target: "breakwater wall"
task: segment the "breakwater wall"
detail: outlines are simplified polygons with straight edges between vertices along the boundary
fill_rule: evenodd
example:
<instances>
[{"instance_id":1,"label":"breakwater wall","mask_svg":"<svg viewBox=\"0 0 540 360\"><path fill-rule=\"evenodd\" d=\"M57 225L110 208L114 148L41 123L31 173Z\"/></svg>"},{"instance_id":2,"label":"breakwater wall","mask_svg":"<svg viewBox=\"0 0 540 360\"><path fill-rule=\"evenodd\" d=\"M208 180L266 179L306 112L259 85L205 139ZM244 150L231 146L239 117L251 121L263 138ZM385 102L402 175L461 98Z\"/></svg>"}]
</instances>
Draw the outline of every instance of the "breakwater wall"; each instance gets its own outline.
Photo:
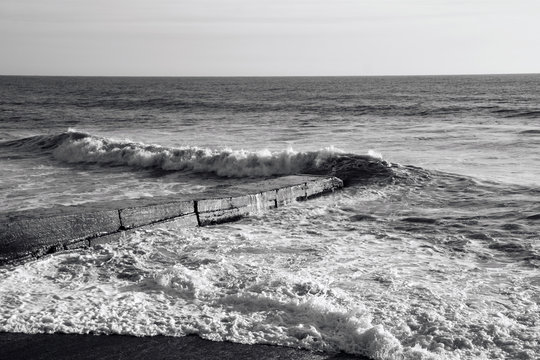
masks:
<instances>
[{"instance_id":1,"label":"breakwater wall","mask_svg":"<svg viewBox=\"0 0 540 360\"><path fill-rule=\"evenodd\" d=\"M292 201L301 201L330 192L343 187L343 182L336 177L292 175L225 188L217 192L209 192L178 197L164 197L96 203L24 211L0 214L0 265L27 261L48 254L60 251L93 246L118 240L134 231L172 223L177 227L192 227L209 225L233 221L257 212L282 206Z\"/></svg>"}]
</instances>

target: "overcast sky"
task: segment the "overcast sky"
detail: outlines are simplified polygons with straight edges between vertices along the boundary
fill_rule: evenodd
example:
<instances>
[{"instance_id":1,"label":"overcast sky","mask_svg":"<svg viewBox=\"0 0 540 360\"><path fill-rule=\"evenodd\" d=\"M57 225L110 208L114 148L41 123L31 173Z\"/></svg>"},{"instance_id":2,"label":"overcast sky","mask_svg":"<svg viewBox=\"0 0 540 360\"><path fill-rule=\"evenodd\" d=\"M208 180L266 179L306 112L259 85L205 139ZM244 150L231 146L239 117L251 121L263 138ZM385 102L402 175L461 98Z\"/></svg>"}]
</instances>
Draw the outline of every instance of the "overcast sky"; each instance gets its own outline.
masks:
<instances>
[{"instance_id":1,"label":"overcast sky","mask_svg":"<svg viewBox=\"0 0 540 360\"><path fill-rule=\"evenodd\" d=\"M0 74L81 75L213 76L247 75L397 75L422 74L521 73L540 73L540 0L310 0L0 0Z\"/></svg>"}]
</instances>

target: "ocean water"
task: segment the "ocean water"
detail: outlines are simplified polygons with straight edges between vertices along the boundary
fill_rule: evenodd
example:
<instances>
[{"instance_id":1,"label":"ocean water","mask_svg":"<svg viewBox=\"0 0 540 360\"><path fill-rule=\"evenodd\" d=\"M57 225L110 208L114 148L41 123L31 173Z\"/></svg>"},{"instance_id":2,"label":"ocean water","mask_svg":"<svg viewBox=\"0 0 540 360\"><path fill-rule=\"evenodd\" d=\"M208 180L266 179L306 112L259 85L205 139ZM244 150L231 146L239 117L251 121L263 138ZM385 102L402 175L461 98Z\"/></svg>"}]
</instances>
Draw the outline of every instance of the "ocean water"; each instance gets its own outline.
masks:
<instances>
[{"instance_id":1,"label":"ocean water","mask_svg":"<svg viewBox=\"0 0 540 360\"><path fill-rule=\"evenodd\" d=\"M253 216L238 222L195 229L178 229L169 225L153 231L139 231L119 243L53 255L21 265L0 267L0 330L32 333L49 332L183 336L190 333L216 341L275 344L321 351L360 354L376 359L538 359L540 348L540 75L500 75L492 76L281 78L138 78L0 77L0 211L4 212L98 201L193 193L290 173L333 174L346 180L344 191Z\"/></svg>"}]
</instances>

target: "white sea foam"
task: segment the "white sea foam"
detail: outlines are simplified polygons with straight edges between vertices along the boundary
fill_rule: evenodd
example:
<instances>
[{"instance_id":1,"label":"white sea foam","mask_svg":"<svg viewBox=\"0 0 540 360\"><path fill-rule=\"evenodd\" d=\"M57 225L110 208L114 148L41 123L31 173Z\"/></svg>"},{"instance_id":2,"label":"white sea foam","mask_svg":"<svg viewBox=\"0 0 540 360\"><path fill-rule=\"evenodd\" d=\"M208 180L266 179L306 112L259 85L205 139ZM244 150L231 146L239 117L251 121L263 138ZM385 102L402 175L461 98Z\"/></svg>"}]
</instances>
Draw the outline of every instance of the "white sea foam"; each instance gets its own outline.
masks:
<instances>
[{"instance_id":1,"label":"white sea foam","mask_svg":"<svg viewBox=\"0 0 540 360\"><path fill-rule=\"evenodd\" d=\"M88 254L68 254L16 269L10 274L1 298L4 307L0 312L0 330L25 332L110 333L141 335L166 335L179 336L195 333L205 338L218 341L226 340L244 343L269 343L331 352L340 351L369 355L375 359L389 359L403 351L398 340L380 326L373 326L365 309L349 310L335 301L340 299L321 285L290 276L280 277L278 273L264 275L256 268L257 277L251 281L239 277L239 269L231 264L203 266L193 271L180 265L155 273L151 272L137 284L131 285L113 278L107 282L97 280L101 274L91 273L92 285L77 277L76 271L96 271L87 267L89 262L99 266L111 261L121 261L106 250L95 256ZM56 277L55 281L46 281L40 285L35 280L36 274ZM15 282L25 283L27 291L17 290Z\"/></svg>"},{"instance_id":2,"label":"white sea foam","mask_svg":"<svg viewBox=\"0 0 540 360\"><path fill-rule=\"evenodd\" d=\"M129 240L118 247L106 246L96 252L78 251L47 258L15 268L0 270L3 286L0 292L0 331L88 333L182 336L188 334L198 334L204 338L217 341L231 341L250 344L265 343L332 352L344 351L356 354L363 354L375 359L400 359L407 353L421 354L423 352L404 348L396 338L381 325L372 324L370 311L360 303L354 303L347 294L305 271L295 273L258 264L258 258L269 254L258 254L251 258L234 255L243 253L233 244L237 241L243 243L242 234L233 231L230 238L223 244L215 234L193 229L180 236L175 228L161 231L135 233ZM433 354L424 351L424 356L411 358L433 358ZM197 242L205 238L210 241L205 244Z\"/></svg>"},{"instance_id":3,"label":"white sea foam","mask_svg":"<svg viewBox=\"0 0 540 360\"><path fill-rule=\"evenodd\" d=\"M532 360L537 347L538 305L535 300L534 269L507 268L505 275L494 266L479 268L472 253L459 257L453 256L421 239L393 233L378 221L367 224L347 221L352 210L365 208L368 202L379 203L380 195L359 203L352 190L331 198L324 198L287 207L230 225L184 230L169 226L159 230L136 232L120 244L104 246L96 251L77 251L53 256L18 267L0 269L0 331L127 334L180 336L191 334L218 341L225 340L249 344L266 343L333 352L342 351L366 355L375 359L503 359L509 356ZM507 301L499 293L505 289L515 291Z\"/></svg>"},{"instance_id":4,"label":"white sea foam","mask_svg":"<svg viewBox=\"0 0 540 360\"><path fill-rule=\"evenodd\" d=\"M211 173L227 177L240 177L263 176L299 173L322 165L326 160L344 151L332 147L312 152L298 152L290 148L284 151L274 152L264 149L257 151L222 149L214 149L195 147L182 147L172 148L132 142L128 140L121 140L92 136L65 137L53 151L55 158L70 163L94 163L112 165L119 165L143 168L153 168L165 170L184 170L207 173Z\"/></svg>"},{"instance_id":5,"label":"white sea foam","mask_svg":"<svg viewBox=\"0 0 540 360\"><path fill-rule=\"evenodd\" d=\"M370 149L368 151L368 155L374 158L382 160L383 158L382 154L374 150Z\"/></svg>"},{"instance_id":6,"label":"white sea foam","mask_svg":"<svg viewBox=\"0 0 540 360\"><path fill-rule=\"evenodd\" d=\"M394 175L391 166L382 160L366 155L346 153L332 146L314 151L296 151L289 147L284 150L271 151L266 149L255 151L197 147L191 146L179 147L151 145L126 139L96 136L84 132L70 131L51 135L39 135L0 143L0 147L7 152L8 161L4 161L4 173L0 185L12 190L0 195L0 208L7 210L16 210L41 206L77 204L92 201L189 193L224 185L224 176L228 184L237 184L249 178L296 174L318 174L338 176L346 182L368 182L388 179ZM41 169L45 164L51 171ZM11 153L15 158L10 160Z\"/></svg>"}]
</instances>

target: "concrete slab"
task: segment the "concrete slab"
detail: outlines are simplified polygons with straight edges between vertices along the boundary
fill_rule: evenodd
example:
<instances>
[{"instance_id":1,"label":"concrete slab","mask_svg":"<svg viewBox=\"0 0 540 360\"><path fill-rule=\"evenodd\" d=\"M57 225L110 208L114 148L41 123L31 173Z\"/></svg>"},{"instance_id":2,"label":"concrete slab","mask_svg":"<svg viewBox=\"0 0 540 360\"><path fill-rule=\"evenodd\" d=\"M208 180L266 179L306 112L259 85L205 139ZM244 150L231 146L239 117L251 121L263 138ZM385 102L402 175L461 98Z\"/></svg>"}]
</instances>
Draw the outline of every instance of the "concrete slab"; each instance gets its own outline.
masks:
<instances>
[{"instance_id":1,"label":"concrete slab","mask_svg":"<svg viewBox=\"0 0 540 360\"><path fill-rule=\"evenodd\" d=\"M126 229L134 228L177 217L187 214L196 212L195 211L194 201L187 201L171 202L155 205L139 206L120 209L120 218L122 227Z\"/></svg>"},{"instance_id":2,"label":"concrete slab","mask_svg":"<svg viewBox=\"0 0 540 360\"><path fill-rule=\"evenodd\" d=\"M143 231L154 230L159 228L178 229L191 228L199 226L196 213L192 213L171 219L127 230L123 230L110 234L89 239L89 246L96 246L120 241L136 231Z\"/></svg>"},{"instance_id":3,"label":"concrete slab","mask_svg":"<svg viewBox=\"0 0 540 360\"><path fill-rule=\"evenodd\" d=\"M325 193L332 192L336 189L339 189L343 187L343 182L340 178L332 177L331 178L319 179L315 181L310 181L306 183L306 197L307 199L325 194Z\"/></svg>"},{"instance_id":4,"label":"concrete slab","mask_svg":"<svg viewBox=\"0 0 540 360\"><path fill-rule=\"evenodd\" d=\"M306 185L307 184L303 183L298 185L282 188L277 190L277 196L276 200L277 202L277 206L281 206L294 201L306 200Z\"/></svg>"},{"instance_id":5,"label":"concrete slab","mask_svg":"<svg viewBox=\"0 0 540 360\"><path fill-rule=\"evenodd\" d=\"M196 200L196 206L197 212L201 213L221 210L232 209L234 208L231 197L224 198L215 198Z\"/></svg>"},{"instance_id":6,"label":"concrete slab","mask_svg":"<svg viewBox=\"0 0 540 360\"><path fill-rule=\"evenodd\" d=\"M131 232L136 231L145 231L159 229L159 228L176 229L190 228L197 227L198 225L197 215L194 213L190 213L192 214L187 214L182 216L152 224L143 226L130 230Z\"/></svg>"},{"instance_id":7,"label":"concrete slab","mask_svg":"<svg viewBox=\"0 0 540 360\"><path fill-rule=\"evenodd\" d=\"M213 211L209 212L199 213L199 225L204 226L229 222L241 219L243 217L248 216L252 212L250 207L246 207L229 209Z\"/></svg>"},{"instance_id":8,"label":"concrete slab","mask_svg":"<svg viewBox=\"0 0 540 360\"><path fill-rule=\"evenodd\" d=\"M71 250L81 248L85 248L89 246L89 240L80 240L82 241L78 241L68 244L64 245L64 249L67 250Z\"/></svg>"},{"instance_id":9,"label":"concrete slab","mask_svg":"<svg viewBox=\"0 0 540 360\"><path fill-rule=\"evenodd\" d=\"M277 206L276 198L277 198L277 190L273 190L250 195L250 206L253 213L255 213L267 210L267 209L276 208Z\"/></svg>"},{"instance_id":10,"label":"concrete slab","mask_svg":"<svg viewBox=\"0 0 540 360\"><path fill-rule=\"evenodd\" d=\"M70 244L74 242L103 234L112 233L120 229L120 220L117 210L95 212L70 214L48 217L42 217L31 219L24 218L17 220L15 216L8 220L0 223L0 256L11 258L15 257L19 257L37 250Z\"/></svg>"},{"instance_id":11,"label":"concrete slab","mask_svg":"<svg viewBox=\"0 0 540 360\"><path fill-rule=\"evenodd\" d=\"M196 200L196 212L200 214L207 212L219 211L237 209L248 207L252 213L254 212L276 207L275 203L276 195L276 190L267 191L253 194L221 198L212 198Z\"/></svg>"},{"instance_id":12,"label":"concrete slab","mask_svg":"<svg viewBox=\"0 0 540 360\"><path fill-rule=\"evenodd\" d=\"M242 185L235 188L239 191L243 191L250 194L265 192L272 190L280 189L306 183L309 181L317 181L328 178L323 176L299 175L291 175L277 178L260 181Z\"/></svg>"},{"instance_id":13,"label":"concrete slab","mask_svg":"<svg viewBox=\"0 0 540 360\"><path fill-rule=\"evenodd\" d=\"M274 178L187 196L146 198L131 200L85 204L78 206L59 207L51 209L38 209L5 214L0 214L0 264L12 262L13 259L25 259L67 249L97 245L120 240L131 231L149 229L161 226L174 226L181 228L214 224L232 221L248 215L286 204L296 200L302 200L340 188L344 185L340 179L324 176L293 175Z\"/></svg>"}]
</instances>

